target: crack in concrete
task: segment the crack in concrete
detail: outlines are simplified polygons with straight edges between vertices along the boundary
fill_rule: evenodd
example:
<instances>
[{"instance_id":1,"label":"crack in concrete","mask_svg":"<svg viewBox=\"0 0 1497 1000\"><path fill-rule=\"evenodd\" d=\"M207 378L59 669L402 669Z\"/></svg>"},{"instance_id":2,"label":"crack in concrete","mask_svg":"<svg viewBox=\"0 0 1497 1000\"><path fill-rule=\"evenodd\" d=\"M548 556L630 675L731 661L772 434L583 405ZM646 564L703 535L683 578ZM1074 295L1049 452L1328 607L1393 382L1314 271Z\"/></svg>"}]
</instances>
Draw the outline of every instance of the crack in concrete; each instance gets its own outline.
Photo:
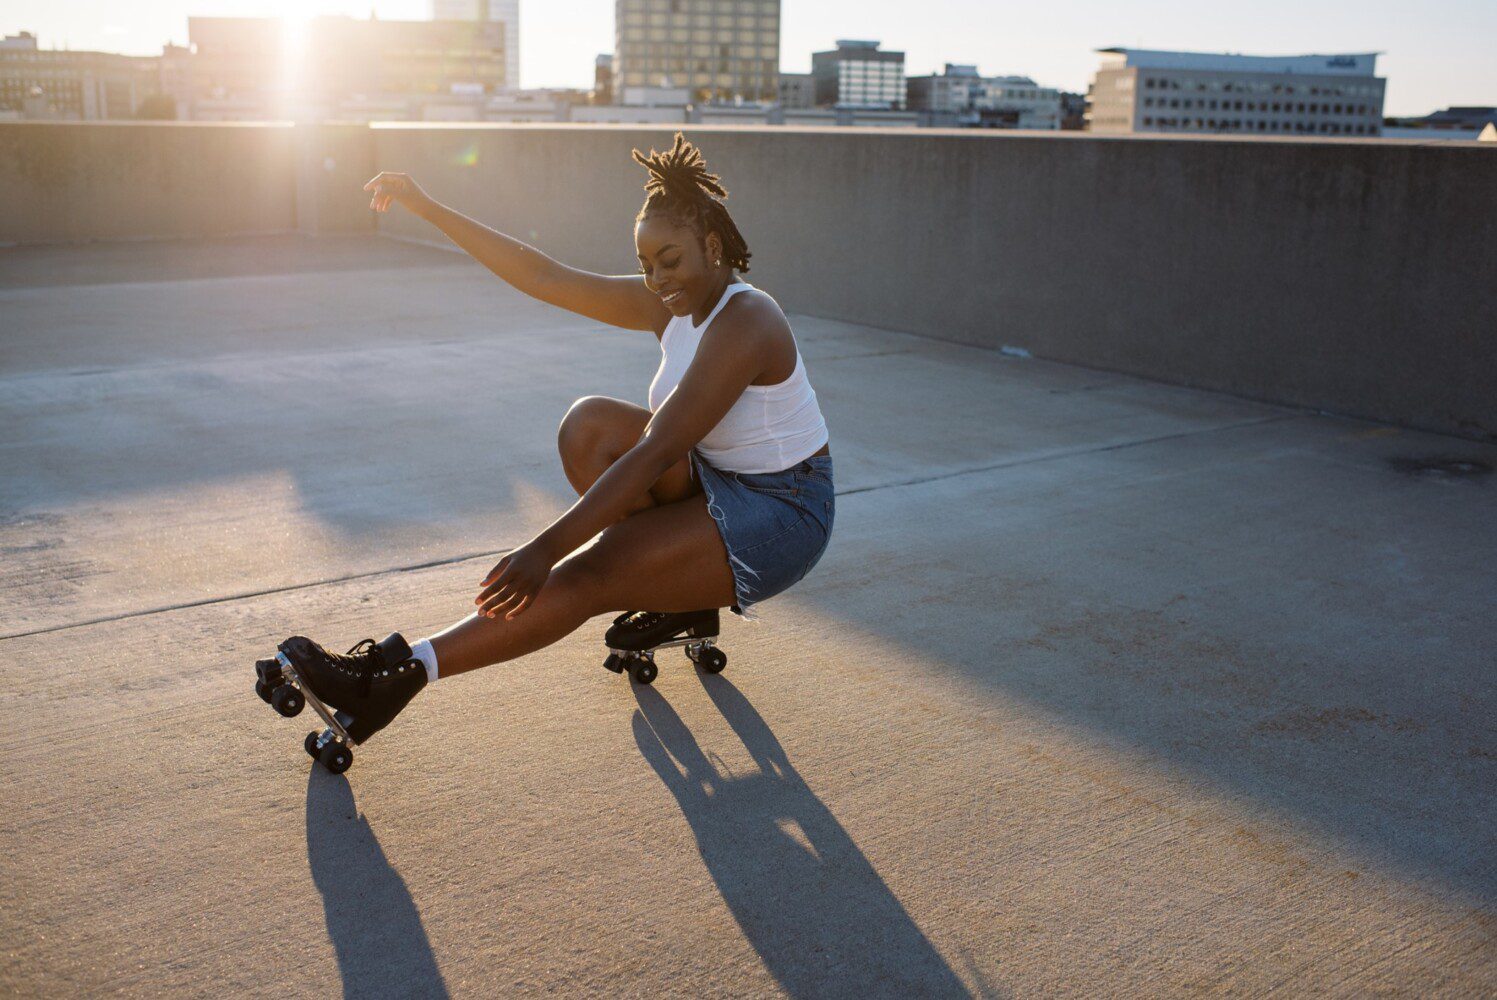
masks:
<instances>
[{"instance_id":1,"label":"crack in concrete","mask_svg":"<svg viewBox=\"0 0 1497 1000\"><path fill-rule=\"evenodd\" d=\"M476 552L410 565L389 567L284 586L219 596L12 633L0 634L0 641L22 638L182 610L296 591L394 573L411 572L483 558L495 558L513 550L509 548L490 551ZM917 485L1007 468L1111 451L1301 418L1305 414L1291 413L1170 434L1015 459L983 466L952 471L915 479L869 485L836 492L837 497Z\"/></svg>"}]
</instances>

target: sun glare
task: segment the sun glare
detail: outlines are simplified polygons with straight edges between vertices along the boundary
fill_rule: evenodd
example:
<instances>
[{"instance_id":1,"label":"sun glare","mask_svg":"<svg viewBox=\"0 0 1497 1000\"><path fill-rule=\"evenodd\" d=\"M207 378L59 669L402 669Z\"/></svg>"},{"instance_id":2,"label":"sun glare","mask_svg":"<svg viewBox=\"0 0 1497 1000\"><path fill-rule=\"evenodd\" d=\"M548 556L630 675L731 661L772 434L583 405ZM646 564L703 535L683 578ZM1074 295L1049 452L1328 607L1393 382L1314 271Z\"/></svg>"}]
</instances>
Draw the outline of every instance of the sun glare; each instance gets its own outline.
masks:
<instances>
[{"instance_id":1,"label":"sun glare","mask_svg":"<svg viewBox=\"0 0 1497 1000\"><path fill-rule=\"evenodd\" d=\"M302 95L306 60L308 56L307 47L308 23L313 14L308 5L290 0L281 0L278 4L268 5L271 15L280 18L282 35L282 64L280 68L281 84L285 98L283 117L294 120L301 118Z\"/></svg>"}]
</instances>

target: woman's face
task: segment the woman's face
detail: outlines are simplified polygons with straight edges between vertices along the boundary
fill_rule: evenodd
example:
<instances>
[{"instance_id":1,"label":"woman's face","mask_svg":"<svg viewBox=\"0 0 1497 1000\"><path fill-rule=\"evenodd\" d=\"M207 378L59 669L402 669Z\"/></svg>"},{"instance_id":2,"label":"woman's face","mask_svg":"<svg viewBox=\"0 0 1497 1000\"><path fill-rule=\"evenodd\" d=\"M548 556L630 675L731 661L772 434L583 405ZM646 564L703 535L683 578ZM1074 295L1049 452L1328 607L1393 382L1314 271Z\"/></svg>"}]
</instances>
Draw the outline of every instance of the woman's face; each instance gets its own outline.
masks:
<instances>
[{"instance_id":1,"label":"woman's face","mask_svg":"<svg viewBox=\"0 0 1497 1000\"><path fill-rule=\"evenodd\" d=\"M695 311L714 289L718 269L709 263L709 254L720 254L716 233L708 235L706 252L692 228L678 226L661 213L651 213L636 224L635 237L640 270L649 289L659 295L673 315L688 315Z\"/></svg>"}]
</instances>

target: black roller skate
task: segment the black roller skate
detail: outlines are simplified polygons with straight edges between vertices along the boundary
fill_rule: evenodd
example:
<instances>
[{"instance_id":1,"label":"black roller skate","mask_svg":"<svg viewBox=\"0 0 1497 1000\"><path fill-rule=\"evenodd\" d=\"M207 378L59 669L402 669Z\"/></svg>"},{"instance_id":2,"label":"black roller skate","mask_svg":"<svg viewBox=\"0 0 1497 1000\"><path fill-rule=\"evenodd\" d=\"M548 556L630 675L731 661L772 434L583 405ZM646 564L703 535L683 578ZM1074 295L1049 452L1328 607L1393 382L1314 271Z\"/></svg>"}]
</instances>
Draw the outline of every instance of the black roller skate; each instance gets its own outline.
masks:
<instances>
[{"instance_id":1,"label":"black roller skate","mask_svg":"<svg viewBox=\"0 0 1497 1000\"><path fill-rule=\"evenodd\" d=\"M285 717L296 716L308 702L328 726L323 732L309 732L304 742L305 751L335 775L346 771L352 762L352 745L363 743L390 723L427 683L427 674L421 662L413 658L407 641L397 632L377 643L366 638L344 654L334 654L306 637L294 636L281 643L274 659L256 661L256 693Z\"/></svg>"},{"instance_id":2,"label":"black roller skate","mask_svg":"<svg viewBox=\"0 0 1497 1000\"><path fill-rule=\"evenodd\" d=\"M642 611L621 613L604 637L610 652L604 663L605 668L621 674L627 670L636 683L648 685L658 676L658 668L654 660L654 651L659 648L684 646L688 658L707 673L716 674L725 668L728 658L713 642L720 633L718 609L676 613Z\"/></svg>"}]
</instances>

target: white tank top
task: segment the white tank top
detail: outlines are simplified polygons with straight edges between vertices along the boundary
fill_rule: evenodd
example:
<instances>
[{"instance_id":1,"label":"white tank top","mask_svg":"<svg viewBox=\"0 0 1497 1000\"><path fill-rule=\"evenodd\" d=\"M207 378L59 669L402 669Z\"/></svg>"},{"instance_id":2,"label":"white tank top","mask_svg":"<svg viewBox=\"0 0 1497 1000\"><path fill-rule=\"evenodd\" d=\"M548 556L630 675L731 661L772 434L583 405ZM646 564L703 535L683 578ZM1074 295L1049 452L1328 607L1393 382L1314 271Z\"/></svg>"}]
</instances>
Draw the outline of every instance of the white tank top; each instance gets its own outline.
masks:
<instances>
[{"instance_id":1,"label":"white tank top","mask_svg":"<svg viewBox=\"0 0 1497 1000\"><path fill-rule=\"evenodd\" d=\"M710 464L722 470L750 473L778 472L790 468L817 452L830 438L797 345L795 370L786 381L770 386L749 385L716 426L695 447ZM662 360L648 391L650 412L655 412L683 378L709 325L733 295L754 287L740 280L727 286L716 305L700 326L694 325L690 316L673 316L661 335Z\"/></svg>"}]
</instances>

